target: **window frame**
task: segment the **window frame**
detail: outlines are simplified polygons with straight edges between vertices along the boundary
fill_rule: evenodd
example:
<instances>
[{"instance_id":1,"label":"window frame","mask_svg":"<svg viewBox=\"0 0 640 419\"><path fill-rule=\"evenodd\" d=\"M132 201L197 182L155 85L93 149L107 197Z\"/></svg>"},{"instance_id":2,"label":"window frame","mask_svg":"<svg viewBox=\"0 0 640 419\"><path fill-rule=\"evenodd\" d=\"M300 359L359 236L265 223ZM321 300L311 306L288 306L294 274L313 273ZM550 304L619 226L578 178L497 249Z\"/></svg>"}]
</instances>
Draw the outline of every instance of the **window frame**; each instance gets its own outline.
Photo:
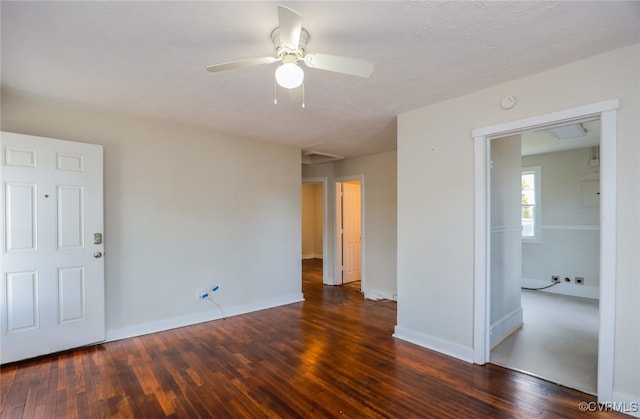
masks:
<instances>
[{"instance_id":1,"label":"window frame","mask_svg":"<svg viewBox=\"0 0 640 419\"><path fill-rule=\"evenodd\" d=\"M542 205L541 193L542 187L542 167L538 165L539 166L529 166L521 168L521 181L524 174L534 174L534 192L535 202L533 205L534 209L533 226L533 236L526 236L522 235L522 239L523 243L542 243L541 235ZM524 226L521 234L524 234Z\"/></svg>"}]
</instances>

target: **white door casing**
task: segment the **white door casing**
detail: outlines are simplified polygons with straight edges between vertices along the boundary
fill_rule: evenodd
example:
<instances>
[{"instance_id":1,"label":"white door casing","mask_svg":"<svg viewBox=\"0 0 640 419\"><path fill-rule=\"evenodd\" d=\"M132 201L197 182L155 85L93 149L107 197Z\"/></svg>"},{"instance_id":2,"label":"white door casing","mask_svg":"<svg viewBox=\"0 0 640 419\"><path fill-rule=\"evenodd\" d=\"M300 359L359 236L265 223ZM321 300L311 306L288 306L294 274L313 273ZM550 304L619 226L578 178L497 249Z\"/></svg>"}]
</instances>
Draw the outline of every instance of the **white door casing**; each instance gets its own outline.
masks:
<instances>
[{"instance_id":1,"label":"white door casing","mask_svg":"<svg viewBox=\"0 0 640 419\"><path fill-rule=\"evenodd\" d=\"M489 218L491 209L489 200L490 192L489 182L490 152L492 139L514 134L527 130L548 128L568 123L600 118L601 124L600 148L601 172L600 185L601 189L600 240L600 294L599 301L600 323L598 342L598 377L597 392L598 402L609 403L613 402L616 259L616 143L617 139L616 126L616 116L619 105L619 98L605 101L473 130L472 135L474 142L475 235L474 244L474 329L473 343L474 362L480 364L489 363L490 349L489 345L490 271L490 249Z\"/></svg>"},{"instance_id":2,"label":"white door casing","mask_svg":"<svg viewBox=\"0 0 640 419\"><path fill-rule=\"evenodd\" d=\"M0 300L1 332L0 363L6 363L99 342L105 340L105 322L103 240L103 152L101 146L11 133L1 132L2 164L0 176L2 187L0 211L3 227L2 242Z\"/></svg>"}]
</instances>

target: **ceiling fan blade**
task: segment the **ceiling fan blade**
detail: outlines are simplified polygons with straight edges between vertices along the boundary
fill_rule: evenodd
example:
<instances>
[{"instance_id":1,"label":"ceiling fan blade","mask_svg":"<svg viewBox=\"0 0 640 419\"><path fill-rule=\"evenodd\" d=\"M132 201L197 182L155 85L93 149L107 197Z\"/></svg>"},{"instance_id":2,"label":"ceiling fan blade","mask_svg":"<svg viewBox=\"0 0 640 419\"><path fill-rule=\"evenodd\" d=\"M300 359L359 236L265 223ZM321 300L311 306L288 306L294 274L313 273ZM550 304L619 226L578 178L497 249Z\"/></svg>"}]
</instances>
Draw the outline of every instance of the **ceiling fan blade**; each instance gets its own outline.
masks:
<instances>
[{"instance_id":1,"label":"ceiling fan blade","mask_svg":"<svg viewBox=\"0 0 640 419\"><path fill-rule=\"evenodd\" d=\"M236 61L208 66L206 69L210 72L217 72L229 70L237 68L247 67L257 65L274 63L280 59L273 57L259 57L261 58L256 58L240 60Z\"/></svg>"},{"instance_id":2,"label":"ceiling fan blade","mask_svg":"<svg viewBox=\"0 0 640 419\"><path fill-rule=\"evenodd\" d=\"M279 33L280 40L284 48L293 51L297 50L299 46L302 24L302 17L296 12L282 5L278 5Z\"/></svg>"},{"instance_id":3,"label":"ceiling fan blade","mask_svg":"<svg viewBox=\"0 0 640 419\"><path fill-rule=\"evenodd\" d=\"M372 74L373 68L373 64L365 61L342 56L313 53L309 53L304 56L304 63L309 67L357 76L367 78Z\"/></svg>"}]
</instances>

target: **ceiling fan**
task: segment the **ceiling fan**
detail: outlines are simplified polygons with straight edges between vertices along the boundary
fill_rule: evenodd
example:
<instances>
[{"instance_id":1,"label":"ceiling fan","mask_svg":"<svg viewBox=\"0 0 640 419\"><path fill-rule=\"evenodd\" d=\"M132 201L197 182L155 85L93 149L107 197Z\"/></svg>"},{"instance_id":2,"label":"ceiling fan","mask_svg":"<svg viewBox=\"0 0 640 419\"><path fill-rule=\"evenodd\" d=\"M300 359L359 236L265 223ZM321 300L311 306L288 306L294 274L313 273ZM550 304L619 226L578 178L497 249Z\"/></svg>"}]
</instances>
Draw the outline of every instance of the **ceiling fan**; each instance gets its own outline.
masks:
<instances>
[{"instance_id":1,"label":"ceiling fan","mask_svg":"<svg viewBox=\"0 0 640 419\"><path fill-rule=\"evenodd\" d=\"M370 76L373 70L373 64L360 60L342 56L314 53L306 53L306 48L309 37L309 33L302 26L302 16L293 10L279 4L278 9L279 26L271 32L271 37L277 57L270 56L240 60L208 66L207 70L211 72L219 72L244 67L281 62L275 72L275 78L278 85L288 89L293 89L302 85L304 78L304 70L297 64L302 61L307 67L347 74L366 78Z\"/></svg>"}]
</instances>

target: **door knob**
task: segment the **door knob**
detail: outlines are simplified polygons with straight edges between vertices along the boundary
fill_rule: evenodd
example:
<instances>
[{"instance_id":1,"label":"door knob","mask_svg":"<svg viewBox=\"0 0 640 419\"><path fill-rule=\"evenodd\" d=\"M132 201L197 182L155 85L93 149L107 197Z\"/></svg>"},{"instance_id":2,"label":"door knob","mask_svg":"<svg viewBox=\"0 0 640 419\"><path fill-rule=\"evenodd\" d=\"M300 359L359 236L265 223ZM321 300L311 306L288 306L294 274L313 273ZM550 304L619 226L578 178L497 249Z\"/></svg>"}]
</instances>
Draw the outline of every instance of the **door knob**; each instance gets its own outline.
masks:
<instances>
[{"instance_id":1,"label":"door knob","mask_svg":"<svg viewBox=\"0 0 640 419\"><path fill-rule=\"evenodd\" d=\"M96 252L92 255L96 258L101 258L103 254L101 253L103 252Z\"/></svg>"}]
</instances>

